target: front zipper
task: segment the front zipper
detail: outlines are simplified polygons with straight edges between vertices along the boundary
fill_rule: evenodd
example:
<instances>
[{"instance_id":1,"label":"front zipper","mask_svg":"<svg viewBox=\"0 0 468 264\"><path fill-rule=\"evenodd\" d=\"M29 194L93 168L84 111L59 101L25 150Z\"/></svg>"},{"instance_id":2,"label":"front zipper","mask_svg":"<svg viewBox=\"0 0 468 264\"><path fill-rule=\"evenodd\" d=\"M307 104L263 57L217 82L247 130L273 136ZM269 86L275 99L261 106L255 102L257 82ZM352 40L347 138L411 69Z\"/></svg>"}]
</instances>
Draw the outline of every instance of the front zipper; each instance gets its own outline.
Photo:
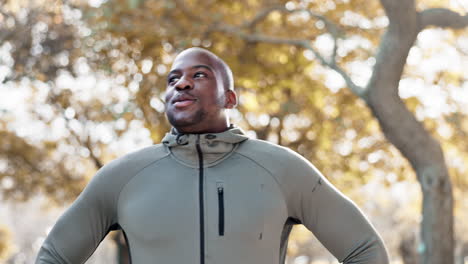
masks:
<instances>
[{"instance_id":1,"label":"front zipper","mask_svg":"<svg viewBox=\"0 0 468 264\"><path fill-rule=\"evenodd\" d=\"M224 185L223 187L222 183L217 183L218 203L218 226L219 236L224 236Z\"/></svg>"},{"instance_id":2,"label":"front zipper","mask_svg":"<svg viewBox=\"0 0 468 264\"><path fill-rule=\"evenodd\" d=\"M196 146L197 151L199 160L199 206L200 210L199 214L200 228L200 263L203 264L205 263L205 257L204 259L205 252L204 243L204 195L203 191L204 179L203 156L202 151L200 145L200 135L197 135Z\"/></svg>"}]
</instances>

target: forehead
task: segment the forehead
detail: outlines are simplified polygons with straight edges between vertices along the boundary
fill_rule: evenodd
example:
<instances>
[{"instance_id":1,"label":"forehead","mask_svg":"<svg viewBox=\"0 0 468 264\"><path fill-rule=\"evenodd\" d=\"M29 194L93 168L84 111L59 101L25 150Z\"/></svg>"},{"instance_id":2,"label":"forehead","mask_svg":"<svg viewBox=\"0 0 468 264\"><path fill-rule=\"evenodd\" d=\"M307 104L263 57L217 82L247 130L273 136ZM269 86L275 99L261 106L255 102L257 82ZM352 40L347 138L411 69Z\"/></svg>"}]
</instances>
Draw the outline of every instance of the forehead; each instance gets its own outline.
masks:
<instances>
[{"instance_id":1,"label":"forehead","mask_svg":"<svg viewBox=\"0 0 468 264\"><path fill-rule=\"evenodd\" d=\"M189 68L196 65L205 65L210 67L216 70L217 66L212 57L208 54L203 52L197 51L193 51L189 52L183 53L177 56L172 65L171 70L182 70L186 68Z\"/></svg>"}]
</instances>

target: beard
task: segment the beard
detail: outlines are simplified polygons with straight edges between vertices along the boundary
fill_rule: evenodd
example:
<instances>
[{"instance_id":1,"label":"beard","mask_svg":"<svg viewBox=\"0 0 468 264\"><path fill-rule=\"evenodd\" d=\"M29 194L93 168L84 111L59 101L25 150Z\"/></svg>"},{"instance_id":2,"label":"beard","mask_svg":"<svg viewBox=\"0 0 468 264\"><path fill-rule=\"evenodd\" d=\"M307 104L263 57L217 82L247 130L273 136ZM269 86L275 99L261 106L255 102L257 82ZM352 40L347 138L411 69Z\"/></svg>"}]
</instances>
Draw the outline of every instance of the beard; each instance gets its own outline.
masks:
<instances>
[{"instance_id":1,"label":"beard","mask_svg":"<svg viewBox=\"0 0 468 264\"><path fill-rule=\"evenodd\" d=\"M166 113L168 120L173 127L177 129L178 128L182 128L192 126L197 124L201 122L205 118L206 114L202 109L198 109L198 110L187 117L177 117L174 113L170 112L166 112Z\"/></svg>"}]
</instances>

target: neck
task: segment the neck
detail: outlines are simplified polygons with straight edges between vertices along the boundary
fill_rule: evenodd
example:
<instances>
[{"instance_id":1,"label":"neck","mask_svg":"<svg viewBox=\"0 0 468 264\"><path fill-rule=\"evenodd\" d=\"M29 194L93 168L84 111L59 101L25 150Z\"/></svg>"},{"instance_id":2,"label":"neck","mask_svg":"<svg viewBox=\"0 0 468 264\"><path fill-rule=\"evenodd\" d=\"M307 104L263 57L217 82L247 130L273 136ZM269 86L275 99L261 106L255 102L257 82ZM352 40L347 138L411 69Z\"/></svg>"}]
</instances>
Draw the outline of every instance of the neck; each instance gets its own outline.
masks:
<instances>
[{"instance_id":1,"label":"neck","mask_svg":"<svg viewBox=\"0 0 468 264\"><path fill-rule=\"evenodd\" d=\"M225 126L213 128L205 129L193 129L181 127L173 127L174 131L178 134L197 134L216 133L220 133L230 129L231 127L232 129L232 125L230 125L230 126L226 124Z\"/></svg>"}]
</instances>

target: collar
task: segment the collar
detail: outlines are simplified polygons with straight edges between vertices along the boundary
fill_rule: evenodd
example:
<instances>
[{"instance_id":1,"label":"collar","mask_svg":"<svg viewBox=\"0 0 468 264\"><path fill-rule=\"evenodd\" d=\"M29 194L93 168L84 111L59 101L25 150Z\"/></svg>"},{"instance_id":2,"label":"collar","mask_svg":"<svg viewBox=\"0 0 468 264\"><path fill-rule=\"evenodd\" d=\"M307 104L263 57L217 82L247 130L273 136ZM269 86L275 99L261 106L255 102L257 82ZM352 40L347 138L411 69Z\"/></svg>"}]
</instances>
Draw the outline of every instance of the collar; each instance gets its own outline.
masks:
<instances>
[{"instance_id":1,"label":"collar","mask_svg":"<svg viewBox=\"0 0 468 264\"><path fill-rule=\"evenodd\" d=\"M174 128L170 132L166 134L162 141L165 146L168 147L172 155L180 162L191 167L198 167L198 154L196 146L198 143L203 154L203 162L205 166L211 166L220 162L230 155L238 144L248 139L244 132L239 128L231 126L228 130L220 133L188 134L178 133Z\"/></svg>"}]
</instances>

